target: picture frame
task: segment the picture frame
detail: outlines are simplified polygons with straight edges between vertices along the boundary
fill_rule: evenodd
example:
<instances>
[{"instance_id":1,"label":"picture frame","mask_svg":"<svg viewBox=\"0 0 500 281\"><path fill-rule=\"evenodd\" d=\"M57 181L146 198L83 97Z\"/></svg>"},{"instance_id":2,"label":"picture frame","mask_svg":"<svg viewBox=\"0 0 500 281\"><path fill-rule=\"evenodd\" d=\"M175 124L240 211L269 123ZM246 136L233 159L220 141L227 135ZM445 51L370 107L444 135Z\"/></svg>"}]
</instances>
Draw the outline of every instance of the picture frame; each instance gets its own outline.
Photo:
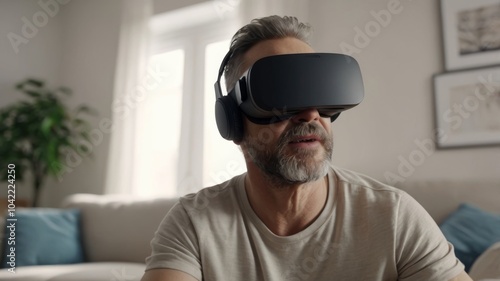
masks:
<instances>
[{"instance_id":1,"label":"picture frame","mask_svg":"<svg viewBox=\"0 0 500 281\"><path fill-rule=\"evenodd\" d=\"M450 72L434 75L435 124L436 128L436 144L437 148L450 148L474 146L496 145L500 145L500 66L482 68Z\"/></svg>"},{"instance_id":2,"label":"picture frame","mask_svg":"<svg viewBox=\"0 0 500 281\"><path fill-rule=\"evenodd\" d=\"M500 63L500 0L441 0L441 12L445 67L447 71L495 65Z\"/></svg>"}]
</instances>

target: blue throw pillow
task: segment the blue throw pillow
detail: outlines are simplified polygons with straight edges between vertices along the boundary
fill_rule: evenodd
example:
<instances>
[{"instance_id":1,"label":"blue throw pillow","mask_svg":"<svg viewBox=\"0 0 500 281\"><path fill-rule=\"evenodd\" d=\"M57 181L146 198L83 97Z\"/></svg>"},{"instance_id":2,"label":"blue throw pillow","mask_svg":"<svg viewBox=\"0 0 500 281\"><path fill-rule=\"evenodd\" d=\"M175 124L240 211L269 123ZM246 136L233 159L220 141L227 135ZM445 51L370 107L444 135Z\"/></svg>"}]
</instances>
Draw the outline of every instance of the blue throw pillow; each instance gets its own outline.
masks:
<instances>
[{"instance_id":1,"label":"blue throw pillow","mask_svg":"<svg viewBox=\"0 0 500 281\"><path fill-rule=\"evenodd\" d=\"M449 242L453 244L457 258L465 265L465 270L469 271L475 260L488 248L497 241L500 241L500 215L489 213L469 204L461 204L459 208L446 219L440 226L443 233Z\"/></svg>"},{"instance_id":2,"label":"blue throw pillow","mask_svg":"<svg viewBox=\"0 0 500 281\"><path fill-rule=\"evenodd\" d=\"M4 236L3 251L3 257L2 268L10 268L14 265L11 262L15 260L15 267L34 265L42 265L79 263L84 261L84 257L82 245L80 237L80 211L75 209L30 208L32 209L17 209L15 213L15 217L18 221L6 221Z\"/></svg>"}]
</instances>

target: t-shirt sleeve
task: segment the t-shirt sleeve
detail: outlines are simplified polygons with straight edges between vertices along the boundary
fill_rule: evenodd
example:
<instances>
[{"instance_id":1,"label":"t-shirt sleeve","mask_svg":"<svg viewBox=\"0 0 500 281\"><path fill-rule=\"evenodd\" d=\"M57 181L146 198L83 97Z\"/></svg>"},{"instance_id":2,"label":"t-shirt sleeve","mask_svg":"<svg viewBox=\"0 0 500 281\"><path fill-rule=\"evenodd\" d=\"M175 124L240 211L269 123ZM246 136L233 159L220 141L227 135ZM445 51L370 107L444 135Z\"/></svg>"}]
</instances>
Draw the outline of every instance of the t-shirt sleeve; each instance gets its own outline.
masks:
<instances>
[{"instance_id":1,"label":"t-shirt sleeve","mask_svg":"<svg viewBox=\"0 0 500 281\"><path fill-rule=\"evenodd\" d=\"M399 275L399 280L404 281L419 281L423 280L432 281L438 281L449 280L456 276L464 270L464 267L455 256L453 247L446 239L433 219L417 201L407 194L403 193L399 201L396 231L396 259Z\"/></svg>"},{"instance_id":2,"label":"t-shirt sleeve","mask_svg":"<svg viewBox=\"0 0 500 281\"><path fill-rule=\"evenodd\" d=\"M146 271L151 269L164 268L173 269L185 272L202 281L201 265L199 253L199 245L197 236L190 217L181 203L176 203L161 222L151 242L152 254L146 258Z\"/></svg>"}]
</instances>

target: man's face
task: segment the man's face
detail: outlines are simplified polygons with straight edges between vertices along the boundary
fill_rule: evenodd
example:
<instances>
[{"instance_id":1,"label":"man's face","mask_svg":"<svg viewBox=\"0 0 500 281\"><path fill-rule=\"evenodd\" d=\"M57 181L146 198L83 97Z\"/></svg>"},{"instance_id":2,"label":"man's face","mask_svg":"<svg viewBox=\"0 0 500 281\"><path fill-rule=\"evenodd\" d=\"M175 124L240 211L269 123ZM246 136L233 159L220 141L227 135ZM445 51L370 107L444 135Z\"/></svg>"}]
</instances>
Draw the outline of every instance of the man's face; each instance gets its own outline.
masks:
<instances>
[{"instance_id":1,"label":"man's face","mask_svg":"<svg viewBox=\"0 0 500 281\"><path fill-rule=\"evenodd\" d=\"M292 183L303 183L317 180L326 175L332 157L333 143L329 117L322 118L316 109L312 108L298 113L288 119L279 122L266 125L255 124L244 118L245 135L241 143L242 149L249 160L274 180L277 185L286 185ZM310 53L314 50L302 41L295 38L284 38L263 41L255 45L244 55L242 69L246 70L258 59L272 55L298 53Z\"/></svg>"}]
</instances>

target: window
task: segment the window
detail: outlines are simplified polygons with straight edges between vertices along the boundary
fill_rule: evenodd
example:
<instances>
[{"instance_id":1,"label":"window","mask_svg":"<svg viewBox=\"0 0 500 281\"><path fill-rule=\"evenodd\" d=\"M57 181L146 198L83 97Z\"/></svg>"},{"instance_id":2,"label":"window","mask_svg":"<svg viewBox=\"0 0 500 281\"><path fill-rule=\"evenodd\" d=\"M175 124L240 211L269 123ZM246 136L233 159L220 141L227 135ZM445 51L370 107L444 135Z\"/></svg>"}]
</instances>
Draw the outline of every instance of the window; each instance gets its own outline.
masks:
<instances>
[{"instance_id":1,"label":"window","mask_svg":"<svg viewBox=\"0 0 500 281\"><path fill-rule=\"evenodd\" d=\"M139 192L144 195L155 195L159 194L172 197L176 195L175 189L162 188L175 185L177 180L176 173L169 173L176 170L175 166L178 161L181 123L176 121L181 120L182 93L183 89L184 50L176 49L151 56L150 67L167 73L166 79L160 82L149 94L148 98L141 103L136 120L137 141L138 151L136 158L140 164L136 166L137 184L141 185Z\"/></svg>"},{"instance_id":2,"label":"window","mask_svg":"<svg viewBox=\"0 0 500 281\"><path fill-rule=\"evenodd\" d=\"M136 144L139 150L137 176L141 195L174 197L197 191L201 188L225 181L237 174L243 173L246 169L242 154L234 143L224 140L219 134L216 126L214 113L215 97L213 87L220 64L229 47L229 40L235 30L236 25L231 17L219 18L211 2L156 16L152 21L151 26L154 33L150 68L157 68L167 73L167 78L150 94L150 98L141 104L137 114L136 124L138 132Z\"/></svg>"}]
</instances>

